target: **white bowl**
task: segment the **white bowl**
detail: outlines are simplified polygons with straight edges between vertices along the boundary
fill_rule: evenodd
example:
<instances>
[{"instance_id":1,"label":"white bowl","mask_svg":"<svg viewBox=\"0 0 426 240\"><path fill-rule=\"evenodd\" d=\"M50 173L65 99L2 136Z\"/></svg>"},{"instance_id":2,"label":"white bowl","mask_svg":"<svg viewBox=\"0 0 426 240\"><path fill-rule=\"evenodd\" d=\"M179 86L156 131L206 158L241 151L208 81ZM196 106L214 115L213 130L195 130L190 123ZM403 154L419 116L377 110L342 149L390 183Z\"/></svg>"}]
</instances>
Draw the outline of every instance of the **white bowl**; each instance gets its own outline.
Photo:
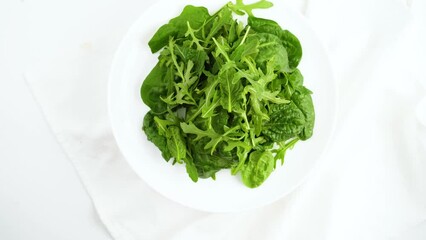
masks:
<instances>
[{"instance_id":1,"label":"white bowl","mask_svg":"<svg viewBox=\"0 0 426 240\"><path fill-rule=\"evenodd\" d=\"M168 198L186 206L201 210L212 212L232 212L246 210L262 206L273 202L289 193L302 183L305 178L322 156L331 137L335 120L336 102L336 89L327 55L322 45L302 16L292 10L280 1L276 1L275 6L269 9L256 11L255 16L269 18L278 22L284 29L288 29L298 37L303 47L303 57L299 67L304 77L306 86L314 92L313 97L316 114L316 121L313 137L307 141L297 143L294 149L287 152L285 164L278 167L260 187L253 189L245 187L238 176L232 176L229 170L223 170L217 173L216 180L208 179L200 179L196 184L188 177L184 166L177 164L173 166L162 158L160 152L151 142L147 141L146 135L141 129L143 118L148 109L140 99L140 87L144 79L157 62L157 55L151 54L147 44L150 38L159 27L170 19L178 15L186 4L207 7L211 13L217 11L227 1L197 0L190 0L180 1L168 0L159 2L147 9L134 24L124 38L116 54L111 71L109 87L109 108L112 127L117 142L123 154L136 173L155 190Z\"/></svg>"}]
</instances>

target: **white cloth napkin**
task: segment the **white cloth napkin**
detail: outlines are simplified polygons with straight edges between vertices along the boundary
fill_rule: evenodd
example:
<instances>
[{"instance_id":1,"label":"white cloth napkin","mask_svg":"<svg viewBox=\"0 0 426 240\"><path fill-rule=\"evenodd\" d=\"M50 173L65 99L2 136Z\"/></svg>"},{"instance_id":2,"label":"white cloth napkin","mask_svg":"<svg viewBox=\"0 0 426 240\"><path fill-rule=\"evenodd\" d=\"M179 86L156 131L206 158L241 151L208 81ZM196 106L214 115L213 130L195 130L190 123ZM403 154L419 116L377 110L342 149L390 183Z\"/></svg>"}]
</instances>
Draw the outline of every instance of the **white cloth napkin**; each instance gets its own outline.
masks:
<instances>
[{"instance_id":1,"label":"white cloth napkin","mask_svg":"<svg viewBox=\"0 0 426 240\"><path fill-rule=\"evenodd\" d=\"M27 3L23 10L27 15L28 46L28 63L24 75L59 142L77 170L92 199L102 221L115 239L121 240L140 239L403 239L407 235L414 239L423 239L425 231L418 231L420 225L426 227L426 75L424 69L426 62L426 1L378 0L339 1L335 0L296 1L292 4L307 17L328 51L338 84L339 96L339 112L335 138L326 159L301 187L288 196L268 206L247 212L228 214L213 214L201 212L184 207L160 196L139 179L119 152L110 129L107 113L107 80L112 57L125 31L144 9L155 1L126 0L67 1L45 0Z\"/></svg>"}]
</instances>

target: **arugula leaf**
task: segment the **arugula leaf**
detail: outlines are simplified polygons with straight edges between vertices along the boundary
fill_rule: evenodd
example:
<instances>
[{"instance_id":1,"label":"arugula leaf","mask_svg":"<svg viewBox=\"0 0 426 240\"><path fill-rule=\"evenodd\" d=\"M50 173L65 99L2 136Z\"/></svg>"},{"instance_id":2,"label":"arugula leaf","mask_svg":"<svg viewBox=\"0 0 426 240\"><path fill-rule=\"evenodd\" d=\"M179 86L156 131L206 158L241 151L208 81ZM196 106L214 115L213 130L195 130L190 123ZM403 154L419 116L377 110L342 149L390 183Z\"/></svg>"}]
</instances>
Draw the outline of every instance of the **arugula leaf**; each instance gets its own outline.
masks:
<instances>
[{"instance_id":1,"label":"arugula leaf","mask_svg":"<svg viewBox=\"0 0 426 240\"><path fill-rule=\"evenodd\" d=\"M244 44L242 44L238 45L232 53L231 56L231 60L232 60L238 63L240 61L244 58L256 58L256 57L259 52L259 40L256 38L251 38L246 40L245 40ZM239 67L244 66L242 63Z\"/></svg>"},{"instance_id":2,"label":"arugula leaf","mask_svg":"<svg viewBox=\"0 0 426 240\"><path fill-rule=\"evenodd\" d=\"M182 137L180 133L180 129L176 126L169 126L166 133L167 139L167 145L170 152L177 162L181 162L186 156L186 144Z\"/></svg>"},{"instance_id":3,"label":"arugula leaf","mask_svg":"<svg viewBox=\"0 0 426 240\"><path fill-rule=\"evenodd\" d=\"M237 165L233 166L231 170L231 174L234 175L238 173L243 167L247 159L248 154L249 154L252 149L252 148L246 137L246 141L232 141L228 142L226 148L225 146L225 151L229 151L235 149L237 149L237 154L239 163Z\"/></svg>"},{"instance_id":4,"label":"arugula leaf","mask_svg":"<svg viewBox=\"0 0 426 240\"><path fill-rule=\"evenodd\" d=\"M288 149L292 149L294 146L299 140L299 138L295 138L286 142L282 142L278 144L280 147L279 149L275 149L271 151L277 154L275 155L274 159L275 161L274 165L274 168L276 168L276 162L279 160L281 160L281 165L283 165L286 152Z\"/></svg>"},{"instance_id":5,"label":"arugula leaf","mask_svg":"<svg viewBox=\"0 0 426 240\"><path fill-rule=\"evenodd\" d=\"M244 15L244 11L245 12L250 16L254 16L253 15L252 11L255 9L264 9L269 8L273 6L272 2L270 2L266 0L261 0L257 2L250 4L247 5L243 3L243 0L236 0L236 3L234 4L230 2L229 4L228 2L228 7L233 10L236 14L240 15Z\"/></svg>"},{"instance_id":6,"label":"arugula leaf","mask_svg":"<svg viewBox=\"0 0 426 240\"><path fill-rule=\"evenodd\" d=\"M187 172L189 176L193 182L197 182L199 177L198 170L193 160L189 155L188 157L183 159L185 163L186 169Z\"/></svg>"},{"instance_id":7,"label":"arugula leaf","mask_svg":"<svg viewBox=\"0 0 426 240\"><path fill-rule=\"evenodd\" d=\"M205 99L205 101L203 101L203 105L201 107L202 117L205 118L213 116L214 112L214 109L219 106L219 100L220 102L219 93L216 89L216 86L217 88L219 82L214 78L213 79L209 79L207 85L204 89Z\"/></svg>"},{"instance_id":8,"label":"arugula leaf","mask_svg":"<svg viewBox=\"0 0 426 240\"><path fill-rule=\"evenodd\" d=\"M229 112L232 112L232 109L238 108L236 106L241 98L241 94L243 91L243 86L242 86L240 81L238 81L238 75L235 75L236 71L235 69L229 69L219 73L218 79L220 88L222 95L222 97L220 103L224 109L225 109Z\"/></svg>"},{"instance_id":9,"label":"arugula leaf","mask_svg":"<svg viewBox=\"0 0 426 240\"><path fill-rule=\"evenodd\" d=\"M234 21L232 17L232 13L230 9L228 8L223 8L214 16L212 26L209 30L209 33L206 39L205 43L209 43L210 40L215 36L216 36L219 31L226 26L230 27L230 25L232 25Z\"/></svg>"},{"instance_id":10,"label":"arugula leaf","mask_svg":"<svg viewBox=\"0 0 426 240\"><path fill-rule=\"evenodd\" d=\"M176 45L174 54L178 57L181 62L188 63L190 60L194 66L192 70L194 75L200 76L203 70L204 70L205 62L207 61L208 57L205 51L203 50L194 49L188 46L180 46Z\"/></svg>"},{"instance_id":11,"label":"arugula leaf","mask_svg":"<svg viewBox=\"0 0 426 240\"><path fill-rule=\"evenodd\" d=\"M207 137L211 140L205 144L204 149L212 149L211 152L214 152L215 149L218 144L223 140L224 140L224 136L221 135L215 132L212 128L207 128L209 129L205 130L200 129L190 122L189 124L185 123L181 123L180 125L183 132L187 134L193 134L197 137L193 140L196 141L202 139L203 137Z\"/></svg>"},{"instance_id":12,"label":"arugula leaf","mask_svg":"<svg viewBox=\"0 0 426 240\"><path fill-rule=\"evenodd\" d=\"M188 158L187 152L186 143L181 134L181 131L179 127L175 126L169 126L166 133L167 135L167 144L168 148L170 151L176 162L180 163L183 161L186 165L186 169L188 174L193 181L196 182L198 181L198 174L197 169L191 158Z\"/></svg>"}]
</instances>

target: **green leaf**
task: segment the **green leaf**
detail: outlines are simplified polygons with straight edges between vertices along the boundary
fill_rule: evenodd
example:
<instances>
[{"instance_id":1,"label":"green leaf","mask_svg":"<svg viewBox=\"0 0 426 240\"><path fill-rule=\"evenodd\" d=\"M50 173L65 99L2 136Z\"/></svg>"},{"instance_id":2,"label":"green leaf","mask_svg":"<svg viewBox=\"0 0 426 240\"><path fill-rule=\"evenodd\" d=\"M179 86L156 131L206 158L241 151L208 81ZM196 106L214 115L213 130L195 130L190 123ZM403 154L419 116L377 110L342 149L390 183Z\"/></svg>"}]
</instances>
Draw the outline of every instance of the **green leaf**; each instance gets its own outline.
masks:
<instances>
[{"instance_id":1,"label":"green leaf","mask_svg":"<svg viewBox=\"0 0 426 240\"><path fill-rule=\"evenodd\" d=\"M160 151L161 151L163 158L167 161L172 157L168 147L167 146L167 140L165 136L160 135L159 130L154 120L154 115L151 110L144 116L143 126L142 128L146 135L148 140L155 144Z\"/></svg>"},{"instance_id":2,"label":"green leaf","mask_svg":"<svg viewBox=\"0 0 426 240\"><path fill-rule=\"evenodd\" d=\"M276 162L279 160L281 160L281 165L283 165L286 152L288 149L292 149L294 146L299 140L299 138L295 138L291 140L290 140L286 143L279 143L280 148L279 149L271 150L276 153L275 157L274 158L275 162L274 165L274 169L276 166Z\"/></svg>"},{"instance_id":3,"label":"green leaf","mask_svg":"<svg viewBox=\"0 0 426 240\"><path fill-rule=\"evenodd\" d=\"M290 31L284 30L274 21L267 19L258 18L251 16L248 19L248 25L250 25L254 31L262 33L267 33L272 34L278 37L281 41L286 50L288 56L288 60L290 69L296 69L302 57L302 48L300 42L297 37L293 35Z\"/></svg>"},{"instance_id":4,"label":"green leaf","mask_svg":"<svg viewBox=\"0 0 426 240\"><path fill-rule=\"evenodd\" d=\"M242 178L243 182L247 187L254 188L260 186L269 176L272 172L274 168L274 163L275 163L273 155L270 151L254 151L249 155L249 160L242 173Z\"/></svg>"},{"instance_id":5,"label":"green leaf","mask_svg":"<svg viewBox=\"0 0 426 240\"><path fill-rule=\"evenodd\" d=\"M224 109L231 113L233 109L235 109L238 102L241 98L241 95L243 91L243 87L241 83L238 79L239 79L238 75L235 74L236 70L231 68L220 73L219 74L219 79L220 88L222 95L220 103ZM237 78L237 80L234 79Z\"/></svg>"},{"instance_id":6,"label":"green leaf","mask_svg":"<svg viewBox=\"0 0 426 240\"><path fill-rule=\"evenodd\" d=\"M289 65L291 69L296 69L299 64L302 57L302 48L300 42L296 36L289 31L284 29L280 37L287 51L288 56L289 60Z\"/></svg>"},{"instance_id":7,"label":"green leaf","mask_svg":"<svg viewBox=\"0 0 426 240\"><path fill-rule=\"evenodd\" d=\"M168 95L167 94L169 86L173 80L173 71L165 66L162 66L159 62L148 75L145 79L141 87L141 97L144 103L149 106L154 113L164 113L167 109L167 104L162 101L160 97Z\"/></svg>"},{"instance_id":8,"label":"green leaf","mask_svg":"<svg viewBox=\"0 0 426 240\"><path fill-rule=\"evenodd\" d=\"M208 57L205 51L201 50L196 50L186 46L180 46L176 45L174 48L174 52L181 62L186 63L188 64L190 60L194 66L193 67L192 71L194 72L193 75L200 76L203 71L205 66L205 62L207 61Z\"/></svg>"},{"instance_id":9,"label":"green leaf","mask_svg":"<svg viewBox=\"0 0 426 240\"><path fill-rule=\"evenodd\" d=\"M188 29L187 21L189 22L191 27L195 29L202 27L204 23L210 16L207 9L204 7L195 7L191 5L187 5L183 10L181 14L177 17L170 20L169 23L164 25L160 27L151 39L148 44L150 47L152 52L154 53L158 51L168 44L170 38L178 39L177 38L185 37L184 36Z\"/></svg>"},{"instance_id":10,"label":"green leaf","mask_svg":"<svg viewBox=\"0 0 426 240\"><path fill-rule=\"evenodd\" d=\"M221 134L225 133L224 128L228 123L229 116L226 110L220 108L220 109L216 115L212 117L212 119L211 124L215 132Z\"/></svg>"},{"instance_id":11,"label":"green leaf","mask_svg":"<svg viewBox=\"0 0 426 240\"><path fill-rule=\"evenodd\" d=\"M315 119L315 113L311 95L312 92L303 86L298 88L292 96L292 99L294 103L301 111L304 115L306 120L303 130L299 135L300 139L302 140L306 140L310 138L313 134L313 131Z\"/></svg>"},{"instance_id":12,"label":"green leaf","mask_svg":"<svg viewBox=\"0 0 426 240\"><path fill-rule=\"evenodd\" d=\"M186 169L187 172L189 176L193 182L197 182L199 177L198 170L192 158L188 156L188 157L183 159L185 163Z\"/></svg>"},{"instance_id":13,"label":"green leaf","mask_svg":"<svg viewBox=\"0 0 426 240\"><path fill-rule=\"evenodd\" d=\"M272 20L254 17L255 16L249 16L248 19L248 25L255 31L261 33L267 33L272 34L278 37L280 37L282 30L282 29L279 25L279 24Z\"/></svg>"},{"instance_id":14,"label":"green leaf","mask_svg":"<svg viewBox=\"0 0 426 240\"><path fill-rule=\"evenodd\" d=\"M209 129L205 130L200 129L190 122L189 124L185 123L181 123L180 125L183 132L187 134L193 134L197 137L193 140L196 141L201 139L204 137L206 137L211 140L205 144L204 149L211 149L211 152L214 152L215 149L218 144L223 140L224 140L224 136L221 135L215 132L212 128L207 128Z\"/></svg>"},{"instance_id":15,"label":"green leaf","mask_svg":"<svg viewBox=\"0 0 426 240\"><path fill-rule=\"evenodd\" d=\"M256 39L260 42L258 47L259 51L255 59L256 63L264 70L266 69L266 65L269 61L274 60L274 70L285 72L289 71L290 67L289 66L289 60L286 49L283 45L279 37L272 34L266 33L257 33L259 34L249 36L247 41L250 41L252 37Z\"/></svg>"},{"instance_id":16,"label":"green leaf","mask_svg":"<svg viewBox=\"0 0 426 240\"><path fill-rule=\"evenodd\" d=\"M225 151L222 144L219 144L218 149L212 154L204 149L204 147L208 141L207 139L204 139L196 141L191 141L190 145L192 150L193 160L196 167L198 171L198 175L202 178L211 178L215 179L215 174L222 169L230 168L235 165L238 161L238 157L236 156L235 151Z\"/></svg>"},{"instance_id":17,"label":"green leaf","mask_svg":"<svg viewBox=\"0 0 426 240\"><path fill-rule=\"evenodd\" d=\"M205 100L201 106L202 117L205 118L210 117L214 115L214 109L219 106L219 100L220 102L219 93L216 89L219 83L216 78L209 78L206 86L203 91L203 92L205 96Z\"/></svg>"},{"instance_id":18,"label":"green leaf","mask_svg":"<svg viewBox=\"0 0 426 240\"><path fill-rule=\"evenodd\" d=\"M292 102L288 104L276 104L271 106L270 120L264 124L264 130L261 132L267 137L276 142L280 142L298 136L303 130L305 126L306 122L305 116L301 110Z\"/></svg>"},{"instance_id":19,"label":"green leaf","mask_svg":"<svg viewBox=\"0 0 426 240\"><path fill-rule=\"evenodd\" d=\"M206 38L206 43L210 43L208 42L215 36L225 27L229 28L232 24L234 21L232 17L232 13L229 8L225 7L220 10L213 16L211 17L215 20L213 20L211 28L210 27L208 35Z\"/></svg>"},{"instance_id":20,"label":"green leaf","mask_svg":"<svg viewBox=\"0 0 426 240\"><path fill-rule=\"evenodd\" d=\"M168 126L168 131L166 132L167 140L167 145L170 152L177 162L181 162L186 156L186 145L185 141L181 135L179 127L175 126L170 126L169 128Z\"/></svg>"},{"instance_id":21,"label":"green leaf","mask_svg":"<svg viewBox=\"0 0 426 240\"><path fill-rule=\"evenodd\" d=\"M265 9L269 8L273 6L272 2L270 2L266 0L261 0L257 2L250 4L245 4L244 5L243 0L236 0L236 2L234 5L232 2L228 3L228 7L233 10L236 14L241 15L243 15L245 11L249 16L253 16L253 15L252 11L255 9Z\"/></svg>"},{"instance_id":22,"label":"green leaf","mask_svg":"<svg viewBox=\"0 0 426 240\"><path fill-rule=\"evenodd\" d=\"M294 71L286 75L287 78L289 82L294 89L301 87L303 85L303 81L304 79L301 73L298 69L295 69Z\"/></svg>"},{"instance_id":23,"label":"green leaf","mask_svg":"<svg viewBox=\"0 0 426 240\"><path fill-rule=\"evenodd\" d=\"M230 150L236 149L238 158L238 164L232 167L231 172L232 175L236 175L243 167L246 162L248 154L249 154L252 149L246 138L246 140L244 141L231 141L227 142L227 145L224 150L227 151L232 151Z\"/></svg>"},{"instance_id":24,"label":"green leaf","mask_svg":"<svg viewBox=\"0 0 426 240\"><path fill-rule=\"evenodd\" d=\"M240 61L244 58L249 57L254 59L257 55L259 52L259 40L256 38L249 38L242 44L238 45L232 53L230 59L236 62Z\"/></svg>"}]
</instances>

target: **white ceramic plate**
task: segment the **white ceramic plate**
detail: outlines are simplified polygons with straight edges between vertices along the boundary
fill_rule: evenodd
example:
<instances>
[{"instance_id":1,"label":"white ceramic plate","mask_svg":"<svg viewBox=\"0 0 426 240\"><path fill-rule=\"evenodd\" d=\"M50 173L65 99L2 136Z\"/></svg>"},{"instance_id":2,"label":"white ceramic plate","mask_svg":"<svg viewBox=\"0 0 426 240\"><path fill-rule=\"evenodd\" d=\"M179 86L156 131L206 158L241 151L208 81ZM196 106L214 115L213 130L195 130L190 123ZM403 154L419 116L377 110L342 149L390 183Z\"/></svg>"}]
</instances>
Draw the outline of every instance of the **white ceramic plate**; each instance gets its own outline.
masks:
<instances>
[{"instance_id":1,"label":"white ceramic plate","mask_svg":"<svg viewBox=\"0 0 426 240\"><path fill-rule=\"evenodd\" d=\"M296 13L279 1L275 1L275 6L271 9L255 11L255 16L269 18L278 22L282 27L291 31L300 39L304 53L300 66L301 71L305 78L305 85L314 92L313 97L316 114L316 123L313 137L307 141L296 144L295 148L287 153L285 164L277 168L260 188L252 189L245 187L238 176L231 176L229 170L223 170L218 173L215 181L211 179L200 179L197 183L193 183L187 175L185 167L178 164L172 167L171 162L164 161L159 151L151 142L147 141L146 136L141 129L143 118L148 109L140 99L140 87L145 77L157 62L157 55L152 55L147 44L150 38L161 25L167 23L169 19L178 15L186 4L207 7L212 14L228 1L189 0L182 1L168 0L159 2L147 9L131 28L123 40L115 57L110 77L109 96L109 108L113 131L120 149L129 163L140 177L159 193L183 205L197 209L212 212L232 212L250 209L262 206L277 200L295 189L311 171L322 155L331 136L334 122L336 98L335 87L327 56L320 42L301 15Z\"/></svg>"}]
</instances>

